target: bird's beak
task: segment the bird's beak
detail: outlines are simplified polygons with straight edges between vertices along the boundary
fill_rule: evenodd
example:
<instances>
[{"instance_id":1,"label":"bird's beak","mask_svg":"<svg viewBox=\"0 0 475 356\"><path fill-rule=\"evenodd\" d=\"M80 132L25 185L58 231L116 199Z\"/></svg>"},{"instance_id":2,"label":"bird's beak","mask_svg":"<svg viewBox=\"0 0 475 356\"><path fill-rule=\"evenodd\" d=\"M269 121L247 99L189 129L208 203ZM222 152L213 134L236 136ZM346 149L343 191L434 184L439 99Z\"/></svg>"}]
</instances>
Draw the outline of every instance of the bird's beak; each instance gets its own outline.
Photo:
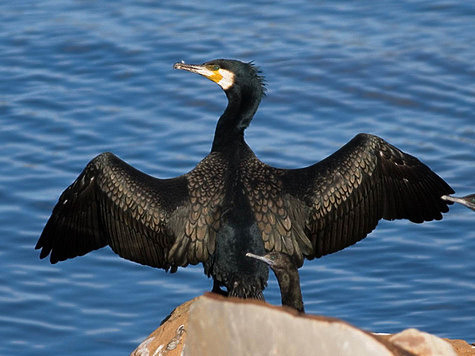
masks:
<instances>
[{"instance_id":1,"label":"bird's beak","mask_svg":"<svg viewBox=\"0 0 475 356\"><path fill-rule=\"evenodd\" d=\"M272 261L270 259L263 256L256 255L252 253L246 253L246 256L249 257L257 259L262 261L268 265L270 266L272 265Z\"/></svg>"},{"instance_id":2,"label":"bird's beak","mask_svg":"<svg viewBox=\"0 0 475 356\"><path fill-rule=\"evenodd\" d=\"M176 69L184 70L195 73L199 74L219 84L223 77L219 70L213 70L204 65L187 64L180 62L178 62L174 64L173 68Z\"/></svg>"}]
</instances>

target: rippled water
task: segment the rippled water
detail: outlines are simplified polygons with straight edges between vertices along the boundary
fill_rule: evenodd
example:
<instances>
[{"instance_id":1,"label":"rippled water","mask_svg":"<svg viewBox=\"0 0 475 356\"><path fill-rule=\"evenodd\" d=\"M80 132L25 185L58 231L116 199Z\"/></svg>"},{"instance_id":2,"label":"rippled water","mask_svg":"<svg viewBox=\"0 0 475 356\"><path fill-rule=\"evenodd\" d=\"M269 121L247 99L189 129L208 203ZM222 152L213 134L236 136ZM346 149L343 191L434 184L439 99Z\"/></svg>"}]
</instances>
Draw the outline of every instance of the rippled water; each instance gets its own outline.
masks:
<instances>
[{"instance_id":1,"label":"rippled water","mask_svg":"<svg viewBox=\"0 0 475 356\"><path fill-rule=\"evenodd\" d=\"M171 69L175 61L198 62L221 57L255 61L265 73L269 91L245 137L262 161L279 167L300 167L318 161L339 148L358 132L375 133L424 161L460 194L475 193L475 5L471 2L446 1L325 3L256 1L227 5L217 1L199 2L123 1L107 2L65 1L12 1L0 3L0 285L0 354L49 354L60 350L70 355L127 354L178 304L211 289L211 281L204 276L201 266L183 269L172 275L120 259L107 248L54 266L38 258L34 245L60 193L73 181L88 161L100 152L111 151L136 167L158 177L172 177L190 170L210 149L215 123L227 102L219 87L200 77ZM342 318L360 327L382 332L393 332L411 326L444 336L474 341L475 333L475 214L464 207L454 206L442 221L418 225L403 221L381 223L369 237L353 247L315 261L307 261L300 274L307 311ZM273 277L265 294L269 303L280 304L279 290Z\"/></svg>"}]
</instances>

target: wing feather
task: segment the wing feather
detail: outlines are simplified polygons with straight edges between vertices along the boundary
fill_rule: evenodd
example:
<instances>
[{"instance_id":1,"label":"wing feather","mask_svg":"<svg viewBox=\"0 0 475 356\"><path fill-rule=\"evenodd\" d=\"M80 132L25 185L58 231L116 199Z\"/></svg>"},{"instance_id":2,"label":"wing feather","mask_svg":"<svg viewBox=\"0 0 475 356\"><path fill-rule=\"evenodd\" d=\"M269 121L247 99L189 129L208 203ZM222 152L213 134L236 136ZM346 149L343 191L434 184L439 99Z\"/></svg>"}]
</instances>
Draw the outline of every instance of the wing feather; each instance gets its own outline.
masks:
<instances>
[{"instance_id":1,"label":"wing feather","mask_svg":"<svg viewBox=\"0 0 475 356\"><path fill-rule=\"evenodd\" d=\"M223 194L223 176L225 169L219 158L211 155L198 164L196 168L187 174L173 179L156 179L137 170L110 153L103 153L92 160L75 181L63 192L50 217L36 246L41 249L40 258L49 256L52 263L79 256L108 245L122 257L143 264L166 269L204 261L208 256L210 251L214 251L215 233L213 226L219 226L220 210ZM214 174L207 174L212 166Z\"/></svg>"},{"instance_id":2,"label":"wing feather","mask_svg":"<svg viewBox=\"0 0 475 356\"><path fill-rule=\"evenodd\" d=\"M375 228L380 219L408 219L417 223L442 218L441 212L448 212L448 206L440 197L448 192L453 192L452 188L426 166L416 158L399 150L382 139L373 135L359 134L345 146L324 160L312 166L303 169L286 171L282 176L283 188L298 201L305 201L307 209L307 220L294 220L293 224L304 225L313 246L312 251L305 256L313 258L338 251L362 239Z\"/></svg>"},{"instance_id":3,"label":"wing feather","mask_svg":"<svg viewBox=\"0 0 475 356\"><path fill-rule=\"evenodd\" d=\"M401 151L377 136L365 134L359 134L339 150L320 162L306 168L290 170L278 169L266 165L254 157L242 164L244 185L267 250L285 252L292 255L297 264L302 265L304 256L310 259L335 252L359 241L375 228L380 219L408 219L416 223L442 218L441 212L448 212L447 204L439 197L452 193L452 188L416 158ZM278 209L267 209L270 200Z\"/></svg>"}]
</instances>

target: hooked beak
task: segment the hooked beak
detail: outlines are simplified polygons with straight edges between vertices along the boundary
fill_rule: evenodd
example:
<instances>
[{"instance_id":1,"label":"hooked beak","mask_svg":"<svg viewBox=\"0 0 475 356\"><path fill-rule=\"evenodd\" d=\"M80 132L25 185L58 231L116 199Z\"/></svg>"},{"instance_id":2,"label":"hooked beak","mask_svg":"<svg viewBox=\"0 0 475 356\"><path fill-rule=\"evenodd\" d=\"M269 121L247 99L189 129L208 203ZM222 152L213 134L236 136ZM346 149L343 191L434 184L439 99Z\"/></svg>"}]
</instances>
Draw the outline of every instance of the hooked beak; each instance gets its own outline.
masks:
<instances>
[{"instance_id":1,"label":"hooked beak","mask_svg":"<svg viewBox=\"0 0 475 356\"><path fill-rule=\"evenodd\" d=\"M213 72L202 65L188 64L186 64L182 62L178 62L174 64L173 68L176 69L189 71L195 73L197 73L206 77L207 77L213 74Z\"/></svg>"},{"instance_id":2,"label":"hooked beak","mask_svg":"<svg viewBox=\"0 0 475 356\"><path fill-rule=\"evenodd\" d=\"M265 263L270 266L272 266L273 262L268 258L264 256L254 255L256 254L250 253L246 253L247 258L248 257L257 259L264 262Z\"/></svg>"},{"instance_id":3,"label":"hooked beak","mask_svg":"<svg viewBox=\"0 0 475 356\"><path fill-rule=\"evenodd\" d=\"M234 74L230 71L217 67L215 70L212 65L208 65L204 64L202 65L190 64L186 64L182 62L176 62L173 67L174 69L185 70L190 72L199 74L218 84L222 89L226 90L230 88L234 83Z\"/></svg>"},{"instance_id":4,"label":"hooked beak","mask_svg":"<svg viewBox=\"0 0 475 356\"><path fill-rule=\"evenodd\" d=\"M190 72L199 74L217 83L223 78L221 74L220 75L219 70L214 71L209 69L206 65L187 64L180 62L176 62L173 67L174 69L185 70Z\"/></svg>"}]
</instances>

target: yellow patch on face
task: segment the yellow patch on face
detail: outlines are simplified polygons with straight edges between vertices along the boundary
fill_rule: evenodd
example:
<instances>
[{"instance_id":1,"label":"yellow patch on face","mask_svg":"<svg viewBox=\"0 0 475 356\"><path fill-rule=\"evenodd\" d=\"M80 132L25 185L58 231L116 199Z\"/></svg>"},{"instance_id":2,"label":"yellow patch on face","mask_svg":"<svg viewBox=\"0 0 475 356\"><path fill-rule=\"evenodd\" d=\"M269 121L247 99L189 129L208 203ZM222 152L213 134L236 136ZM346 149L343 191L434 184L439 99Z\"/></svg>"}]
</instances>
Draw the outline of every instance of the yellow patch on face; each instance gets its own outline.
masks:
<instances>
[{"instance_id":1,"label":"yellow patch on face","mask_svg":"<svg viewBox=\"0 0 475 356\"><path fill-rule=\"evenodd\" d=\"M222 79L223 77L219 71L219 68L218 70L212 71L212 74L206 77L209 79L217 83L219 83Z\"/></svg>"}]
</instances>

